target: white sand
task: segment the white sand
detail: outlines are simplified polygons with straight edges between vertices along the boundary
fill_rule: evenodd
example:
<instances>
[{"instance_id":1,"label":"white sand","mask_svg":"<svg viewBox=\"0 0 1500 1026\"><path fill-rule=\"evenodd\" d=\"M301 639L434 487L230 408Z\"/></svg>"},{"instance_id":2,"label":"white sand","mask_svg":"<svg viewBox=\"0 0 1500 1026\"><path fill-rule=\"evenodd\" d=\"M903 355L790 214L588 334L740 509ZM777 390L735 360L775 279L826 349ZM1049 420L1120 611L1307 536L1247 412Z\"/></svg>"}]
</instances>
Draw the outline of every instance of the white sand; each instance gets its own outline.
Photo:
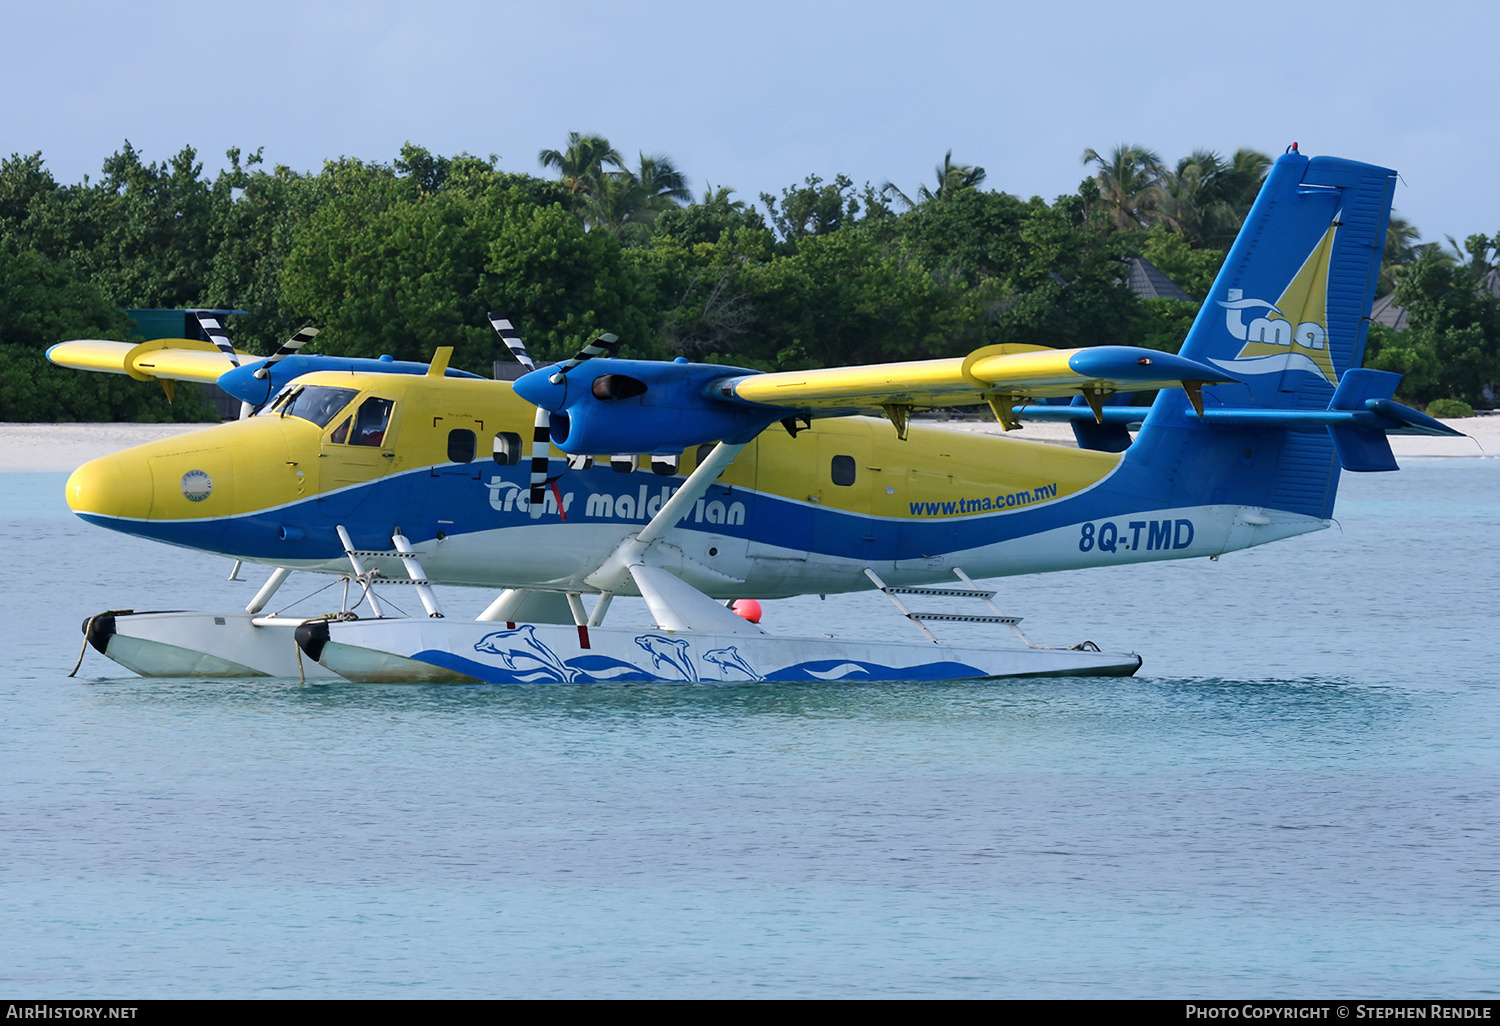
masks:
<instances>
[{"instance_id":1,"label":"white sand","mask_svg":"<svg viewBox=\"0 0 1500 1026\"><path fill-rule=\"evenodd\" d=\"M202 424L135 424L131 423L35 424L0 422L0 472L69 472L89 460L136 445L171 437L207 426ZM1392 436L1392 447L1398 458L1427 457L1500 457L1500 415L1443 421L1470 436L1465 438L1442 438L1423 436ZM1031 423L1015 434L1017 438L1066 445L1073 444L1072 430L1067 424ZM993 422L953 421L947 427L997 434L999 426Z\"/></svg>"},{"instance_id":2,"label":"white sand","mask_svg":"<svg viewBox=\"0 0 1500 1026\"><path fill-rule=\"evenodd\" d=\"M0 472L69 472L87 461L137 445L182 434L211 425L205 424L72 423L56 424L0 422Z\"/></svg>"},{"instance_id":3,"label":"white sand","mask_svg":"<svg viewBox=\"0 0 1500 1026\"><path fill-rule=\"evenodd\" d=\"M1412 436L1397 435L1389 436L1392 449L1398 459L1433 457L1500 457L1500 414L1443 420L1444 424L1464 433L1467 437ZM1072 428L1068 424L1028 422L1013 436L1024 439L1071 446L1075 444ZM948 426L966 430L988 433L1001 433L999 425L991 421L953 421Z\"/></svg>"}]
</instances>

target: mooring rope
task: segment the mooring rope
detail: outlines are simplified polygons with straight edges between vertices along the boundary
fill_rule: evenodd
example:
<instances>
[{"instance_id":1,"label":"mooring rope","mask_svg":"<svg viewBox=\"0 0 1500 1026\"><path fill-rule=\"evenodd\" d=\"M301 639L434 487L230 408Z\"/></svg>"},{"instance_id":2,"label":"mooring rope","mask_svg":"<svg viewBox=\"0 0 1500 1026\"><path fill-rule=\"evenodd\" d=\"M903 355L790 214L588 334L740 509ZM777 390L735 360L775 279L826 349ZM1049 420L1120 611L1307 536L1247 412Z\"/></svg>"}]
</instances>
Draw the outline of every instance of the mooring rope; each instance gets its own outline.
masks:
<instances>
[{"instance_id":1,"label":"mooring rope","mask_svg":"<svg viewBox=\"0 0 1500 1026\"><path fill-rule=\"evenodd\" d=\"M75 676L80 667L89 645L89 639L94 623L104 617L133 613L132 609L120 609L118 610L109 610L89 617L85 623L83 631L84 639L78 658L73 669L67 676L71 678Z\"/></svg>"}]
</instances>

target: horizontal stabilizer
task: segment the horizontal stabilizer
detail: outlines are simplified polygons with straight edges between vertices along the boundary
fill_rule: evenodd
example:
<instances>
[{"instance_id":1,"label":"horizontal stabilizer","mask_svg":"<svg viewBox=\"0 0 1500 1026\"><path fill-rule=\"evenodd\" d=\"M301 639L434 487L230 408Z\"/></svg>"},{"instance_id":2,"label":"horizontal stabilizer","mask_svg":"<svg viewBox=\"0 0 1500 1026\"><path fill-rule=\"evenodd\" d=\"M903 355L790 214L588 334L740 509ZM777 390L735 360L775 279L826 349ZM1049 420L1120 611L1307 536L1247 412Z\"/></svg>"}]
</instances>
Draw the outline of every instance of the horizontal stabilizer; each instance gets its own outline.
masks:
<instances>
[{"instance_id":1,"label":"horizontal stabilizer","mask_svg":"<svg viewBox=\"0 0 1500 1026\"><path fill-rule=\"evenodd\" d=\"M1139 427L1150 411L1150 407L1124 406L1103 406L1098 416L1086 405L1045 405L1035 404L1019 407L1015 412L1022 419L1041 421L1075 423L1082 421L1112 425Z\"/></svg>"},{"instance_id":2,"label":"horizontal stabilizer","mask_svg":"<svg viewBox=\"0 0 1500 1026\"><path fill-rule=\"evenodd\" d=\"M1267 427L1306 431L1328 430L1341 468L1350 471L1398 470L1386 436L1393 435L1462 436L1462 433L1421 412L1390 399L1402 377L1397 374L1358 367L1345 372L1327 410L1302 410L1255 408L1207 408L1202 419L1208 426ZM1081 447L1120 451L1109 443L1118 439L1095 429L1138 430L1150 408L1106 405L1096 412L1084 405L1035 404L1017 408L1016 414L1025 419L1070 423L1085 430L1080 435ZM1084 434L1092 431L1100 435L1097 444L1088 444Z\"/></svg>"},{"instance_id":3,"label":"horizontal stabilizer","mask_svg":"<svg viewBox=\"0 0 1500 1026\"><path fill-rule=\"evenodd\" d=\"M1358 472L1388 471L1399 469L1387 439L1388 434L1462 436L1458 431L1425 414L1390 399L1401 379L1401 375L1359 367L1344 372L1327 410L1265 409L1207 409L1204 420L1211 425L1261 426L1307 431L1327 428L1341 469Z\"/></svg>"}]
</instances>

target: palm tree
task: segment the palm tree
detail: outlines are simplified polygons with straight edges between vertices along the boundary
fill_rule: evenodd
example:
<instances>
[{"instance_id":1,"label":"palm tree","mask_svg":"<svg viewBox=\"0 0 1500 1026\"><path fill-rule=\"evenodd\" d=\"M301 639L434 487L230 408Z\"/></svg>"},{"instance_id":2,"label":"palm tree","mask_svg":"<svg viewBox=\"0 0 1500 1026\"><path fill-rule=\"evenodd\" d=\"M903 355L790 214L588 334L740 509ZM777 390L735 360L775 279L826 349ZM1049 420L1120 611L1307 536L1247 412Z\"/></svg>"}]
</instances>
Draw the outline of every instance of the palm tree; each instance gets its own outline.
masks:
<instances>
[{"instance_id":1,"label":"palm tree","mask_svg":"<svg viewBox=\"0 0 1500 1026\"><path fill-rule=\"evenodd\" d=\"M1186 239L1195 249L1203 244L1204 221L1219 211L1210 212L1213 207L1223 203L1214 196L1216 179L1223 174L1225 166L1219 155L1213 151L1199 150L1178 161L1175 171L1162 175L1156 212L1168 229Z\"/></svg>"},{"instance_id":2,"label":"palm tree","mask_svg":"<svg viewBox=\"0 0 1500 1026\"><path fill-rule=\"evenodd\" d=\"M679 207L691 197L686 175L677 169L669 157L660 154L648 156L642 153L635 173L625 169L606 173L601 180L599 187L586 198L585 219L591 226L604 228L622 236L638 234L647 229L662 211Z\"/></svg>"},{"instance_id":3,"label":"palm tree","mask_svg":"<svg viewBox=\"0 0 1500 1026\"><path fill-rule=\"evenodd\" d=\"M686 175L676 168L669 157L660 154L649 156L640 153L638 167L635 177L638 185L645 198L645 206L654 212L680 206L692 199Z\"/></svg>"},{"instance_id":4,"label":"palm tree","mask_svg":"<svg viewBox=\"0 0 1500 1026\"><path fill-rule=\"evenodd\" d=\"M945 154L944 162L935 168L938 184L936 190L931 190L925 185L919 186L918 198L914 201L892 183L887 181L881 188L882 195L893 195L904 204L907 209L912 209L921 204L934 201L945 201L965 190L977 188L986 178L985 168L971 165L954 164L952 160L952 149Z\"/></svg>"},{"instance_id":5,"label":"palm tree","mask_svg":"<svg viewBox=\"0 0 1500 1026\"><path fill-rule=\"evenodd\" d=\"M1138 145L1120 144L1105 158L1091 148L1084 151L1083 162L1097 166L1096 180L1101 194L1100 198L1116 228L1124 230L1147 227L1155 217L1161 198L1161 188L1166 172L1159 155Z\"/></svg>"},{"instance_id":6,"label":"palm tree","mask_svg":"<svg viewBox=\"0 0 1500 1026\"><path fill-rule=\"evenodd\" d=\"M1187 240L1192 247L1227 248L1238 233L1271 164L1270 158L1256 151L1242 148L1228 162L1214 151L1198 150L1180 160L1173 171L1163 171L1158 185L1154 213L1165 227Z\"/></svg>"},{"instance_id":7,"label":"palm tree","mask_svg":"<svg viewBox=\"0 0 1500 1026\"><path fill-rule=\"evenodd\" d=\"M538 159L542 166L558 169L563 187L574 195L580 197L592 196L599 192L608 173L604 169L604 165L611 164L620 169L625 168L623 159L604 137L570 132L568 139L568 148L564 151L545 149L539 152Z\"/></svg>"}]
</instances>

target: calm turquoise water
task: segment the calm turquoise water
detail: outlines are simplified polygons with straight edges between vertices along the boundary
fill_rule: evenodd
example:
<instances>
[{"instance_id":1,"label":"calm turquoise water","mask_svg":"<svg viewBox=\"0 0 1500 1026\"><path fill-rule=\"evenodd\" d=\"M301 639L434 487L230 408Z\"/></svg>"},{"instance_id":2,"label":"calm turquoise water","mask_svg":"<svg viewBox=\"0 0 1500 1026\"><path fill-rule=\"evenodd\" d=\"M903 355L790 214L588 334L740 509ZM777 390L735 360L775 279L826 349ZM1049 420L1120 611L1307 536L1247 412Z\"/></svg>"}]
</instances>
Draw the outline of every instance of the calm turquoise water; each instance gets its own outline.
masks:
<instances>
[{"instance_id":1,"label":"calm turquoise water","mask_svg":"<svg viewBox=\"0 0 1500 1026\"><path fill-rule=\"evenodd\" d=\"M1346 475L1335 530L1212 561L1203 560L1001 581L1002 598L1036 640L1138 650L1147 661L1135 679L907 685L397 687L141 681L91 652L72 681L82 618L105 608L234 608L259 584L224 582L228 563L87 528L64 511L61 475L1 475L3 684L0 688L0 988L24 997L982 996L1064 997L1493 996L1500 991L1500 648L1500 460L1414 461L1398 475ZM767 603L770 628L902 632L877 595ZM449 605L477 610L488 597L455 591Z\"/></svg>"}]
</instances>

